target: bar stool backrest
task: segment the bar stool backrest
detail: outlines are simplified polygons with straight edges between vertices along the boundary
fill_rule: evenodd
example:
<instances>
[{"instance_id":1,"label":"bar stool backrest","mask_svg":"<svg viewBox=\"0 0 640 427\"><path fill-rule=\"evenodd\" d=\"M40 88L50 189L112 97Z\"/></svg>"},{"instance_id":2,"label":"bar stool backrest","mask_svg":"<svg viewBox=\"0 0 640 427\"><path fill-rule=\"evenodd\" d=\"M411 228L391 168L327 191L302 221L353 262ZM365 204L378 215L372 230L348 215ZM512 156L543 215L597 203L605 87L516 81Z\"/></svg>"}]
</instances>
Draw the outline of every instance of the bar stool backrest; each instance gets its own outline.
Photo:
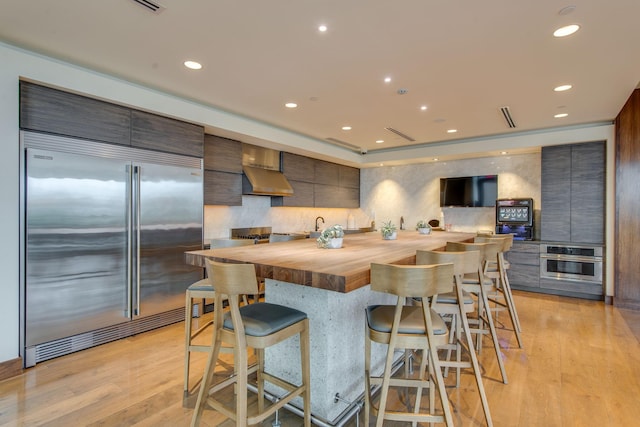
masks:
<instances>
[{"instance_id":1,"label":"bar stool backrest","mask_svg":"<svg viewBox=\"0 0 640 427\"><path fill-rule=\"evenodd\" d=\"M447 242L446 247L446 252L451 251L455 252L464 251L479 251L481 264L484 265L487 261L496 262L498 257L498 253L501 249L501 245L499 242L483 243L475 243L453 242Z\"/></svg>"},{"instance_id":2,"label":"bar stool backrest","mask_svg":"<svg viewBox=\"0 0 640 427\"><path fill-rule=\"evenodd\" d=\"M234 296L246 294L258 294L258 284L254 264L248 264L222 263L206 259L206 265L207 273L216 292L217 293L229 296Z\"/></svg>"},{"instance_id":3,"label":"bar stool backrest","mask_svg":"<svg viewBox=\"0 0 640 427\"><path fill-rule=\"evenodd\" d=\"M496 236L488 237L482 236L478 236L474 238L474 243L496 243L500 245L500 252L508 252L511 248L513 244L513 235L509 234L509 235Z\"/></svg>"},{"instance_id":4,"label":"bar stool backrest","mask_svg":"<svg viewBox=\"0 0 640 427\"><path fill-rule=\"evenodd\" d=\"M453 263L454 273L457 276L463 276L466 274L478 273L478 267L480 264L480 251L476 250L455 252L453 251L434 251L418 250L416 253L416 264L421 265Z\"/></svg>"},{"instance_id":5,"label":"bar stool backrest","mask_svg":"<svg viewBox=\"0 0 640 427\"><path fill-rule=\"evenodd\" d=\"M421 297L426 298L441 293L449 292L452 286L453 268L453 264L430 265L426 266L412 265L403 265L381 264L371 263L371 289L375 291L388 293L402 297Z\"/></svg>"}]
</instances>

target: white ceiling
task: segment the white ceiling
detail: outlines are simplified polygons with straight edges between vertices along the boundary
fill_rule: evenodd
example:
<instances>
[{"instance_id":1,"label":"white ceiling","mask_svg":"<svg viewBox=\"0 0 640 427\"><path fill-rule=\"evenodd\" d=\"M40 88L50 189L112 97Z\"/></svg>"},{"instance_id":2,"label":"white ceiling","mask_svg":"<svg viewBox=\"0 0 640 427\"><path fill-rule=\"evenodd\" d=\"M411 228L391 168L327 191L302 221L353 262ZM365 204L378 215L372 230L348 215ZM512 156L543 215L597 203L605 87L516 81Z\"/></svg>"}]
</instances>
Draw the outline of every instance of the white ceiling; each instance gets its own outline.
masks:
<instances>
[{"instance_id":1,"label":"white ceiling","mask_svg":"<svg viewBox=\"0 0 640 427\"><path fill-rule=\"evenodd\" d=\"M592 123L613 120L640 79L640 0L529 0L158 0L166 9L156 15L131 0L0 0L0 40L186 98L324 141L329 137L347 143L354 151L395 149L421 144ZM579 33L559 40L551 35L557 27L574 23L581 25ZM508 105L517 127L509 130L500 109ZM190 71L181 64L189 58L203 63L203 70ZM416 140L411 143L384 128L392 127ZM570 91L557 93L552 88L564 83L574 85ZM297 110L283 107L287 101L297 102ZM572 4L576 8L566 15L560 10ZM329 27L324 34L316 29L321 23ZM554 114L568 112L567 118L557 119ZM383 80L387 75L393 79L386 85ZM353 126L349 132L340 128L345 125Z\"/></svg>"}]
</instances>

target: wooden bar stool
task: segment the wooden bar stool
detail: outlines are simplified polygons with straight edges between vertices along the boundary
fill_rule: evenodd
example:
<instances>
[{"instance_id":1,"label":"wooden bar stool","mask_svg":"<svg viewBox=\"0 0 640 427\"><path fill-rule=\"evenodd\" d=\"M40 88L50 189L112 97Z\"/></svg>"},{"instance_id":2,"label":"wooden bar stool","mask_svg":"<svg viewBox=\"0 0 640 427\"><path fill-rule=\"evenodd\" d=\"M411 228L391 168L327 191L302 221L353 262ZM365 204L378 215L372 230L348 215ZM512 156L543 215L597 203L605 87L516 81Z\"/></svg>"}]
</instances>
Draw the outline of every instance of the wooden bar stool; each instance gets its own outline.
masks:
<instances>
[{"instance_id":1,"label":"wooden bar stool","mask_svg":"<svg viewBox=\"0 0 640 427\"><path fill-rule=\"evenodd\" d=\"M442 316L452 315L452 331L455 327L455 334L451 334L455 341L453 345L449 344L446 348L449 356L452 348L456 353L456 361L451 361L449 357L441 363L445 370L449 367L456 368L456 387L460 386L460 374L461 368L471 368L474 375L484 414L488 426L493 426L488 402L474 345L468 320L467 313L473 313L475 309L474 301L470 294L463 289L463 275L477 270L480 256L480 251L453 252L427 251L417 250L416 255L416 265L453 264L452 290L446 293L441 293L431 298L430 307ZM461 359L462 349L468 354L469 362ZM461 339L464 333L465 340Z\"/></svg>"},{"instance_id":2,"label":"wooden bar stool","mask_svg":"<svg viewBox=\"0 0 640 427\"><path fill-rule=\"evenodd\" d=\"M496 260L487 260L484 267L484 275L491 278L495 281L497 293L494 298L501 297L504 301L502 306L508 305L514 316L518 332L522 331L520 324L518 315L510 285L507 272L509 265L505 258L505 254L510 250L513 244L513 235L499 235L488 238L480 236L474 238L474 242L481 243L498 243L500 246Z\"/></svg>"},{"instance_id":3,"label":"wooden bar stool","mask_svg":"<svg viewBox=\"0 0 640 427\"><path fill-rule=\"evenodd\" d=\"M210 340L206 340L207 344L194 344L194 340L213 324L213 320L206 321L195 331L193 331L193 317L195 301L202 300L204 305L204 300L208 299L215 300L215 291L209 279L205 278L189 286L186 291L185 312L185 351L184 374L184 398L189 397L191 390L189 386L190 366L191 362L190 360L191 352L209 352L212 348ZM214 305L215 310L223 308L222 304L227 298L223 298L220 305ZM231 352L226 347L221 349L222 352Z\"/></svg>"},{"instance_id":4,"label":"wooden bar stool","mask_svg":"<svg viewBox=\"0 0 640 427\"><path fill-rule=\"evenodd\" d=\"M442 318L426 304L418 306L405 306L405 299L420 298L426 301L429 297L450 291L452 286L453 264L424 266L380 264L373 263L371 267L371 290L397 295L396 306L379 305L366 307L365 365L365 396L364 425L369 426L370 412L377 416L376 427L382 427L384 420L412 422L445 422L447 426L453 426L453 420L436 347L448 344L449 332ZM390 377L396 348L422 350L422 360L418 378L404 378ZM408 400L406 411L387 409L387 398L391 387L416 388L416 398L412 412ZM375 342L388 345L387 352L382 376L373 376L371 370L371 342ZM429 388L429 412L421 412L422 389ZM435 414L435 404L434 381L439 393L443 414ZM380 400L376 407L372 402L372 385L380 385Z\"/></svg>"},{"instance_id":5,"label":"wooden bar stool","mask_svg":"<svg viewBox=\"0 0 640 427\"><path fill-rule=\"evenodd\" d=\"M476 293L482 290L488 301L507 308L519 348L522 348L522 342L520 332L516 326L516 321L510 304L507 304L494 298L489 298L489 295L495 295L498 291L493 280L484 274L484 266L487 260L497 260L499 252L501 248L499 243L477 243L447 242L446 251L461 251L476 250L480 251L481 259L480 271L479 275L465 275L463 281L465 288L470 292ZM486 310L488 314L482 318L487 322L490 320L495 324L491 307L483 302L482 306L479 309L479 316L482 315L482 311ZM481 351L481 341L477 343L477 350Z\"/></svg>"},{"instance_id":6,"label":"wooden bar stool","mask_svg":"<svg viewBox=\"0 0 640 427\"><path fill-rule=\"evenodd\" d=\"M257 281L254 265L222 263L207 260L206 265L209 276L216 291L215 306L221 305L222 295L228 295L230 311L223 315L222 310L215 310L213 347L210 351L209 356L192 419L191 425L196 427L200 423L205 407L209 406L234 421L236 425L241 427L262 422L298 396L302 396L304 409L304 427L310 427L310 376L309 323L306 313L287 307L268 303L256 303L240 307L238 296L244 294L255 294L257 290ZM296 386L264 371L264 349L299 334L302 375L302 385ZM219 354L223 343L232 345L234 349L234 369L237 373L214 385L213 380ZM258 406L258 414L248 414L248 375L257 372ZM289 392L271 405L265 408L264 389L265 381L273 384ZM230 408L215 397L216 392L235 384L236 396L235 410ZM248 368L248 346L256 350L257 364Z\"/></svg>"}]
</instances>

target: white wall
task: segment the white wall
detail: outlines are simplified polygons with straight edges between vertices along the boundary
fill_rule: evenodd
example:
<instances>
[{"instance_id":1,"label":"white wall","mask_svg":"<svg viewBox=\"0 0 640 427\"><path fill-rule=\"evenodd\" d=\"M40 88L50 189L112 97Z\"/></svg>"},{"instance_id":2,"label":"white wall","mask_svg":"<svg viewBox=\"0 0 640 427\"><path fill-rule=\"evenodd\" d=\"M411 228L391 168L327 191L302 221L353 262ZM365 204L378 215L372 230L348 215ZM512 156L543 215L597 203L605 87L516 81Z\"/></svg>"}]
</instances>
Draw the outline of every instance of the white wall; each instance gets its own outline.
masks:
<instances>
[{"instance_id":1,"label":"white wall","mask_svg":"<svg viewBox=\"0 0 640 427\"><path fill-rule=\"evenodd\" d=\"M0 232L3 237L3 244L0 250L0 270L3 274L0 289L0 362L19 357L19 187L19 108L18 83L21 78L39 82L79 93L208 126L246 134L252 137L279 143L286 151L316 153L320 159L329 156L344 159L351 164L362 161L361 156L353 155L306 137L172 96L0 43L0 151L0 198L4 207L0 211ZM345 223L350 210L340 209L269 208L268 198L255 197L245 197L246 206L239 208L212 207L206 209L206 229L210 237L227 237L229 227L244 226L247 219L255 222L250 225L271 225L275 231L310 230L317 215L324 216L327 223ZM373 208L379 224L386 214L392 220L404 214L409 228L419 216L434 216L432 193L422 194L416 182L406 185L390 180L408 198L397 207L390 207L389 203L379 198L380 191L366 181L388 173L377 169L363 170L362 209L352 210L358 227L367 226ZM510 144L531 146L600 140L608 140L610 151L613 143L613 126L603 127L588 127L554 131L521 137L501 138L453 147L456 151L480 152L486 145L496 149L508 149ZM410 170L429 176L436 176L430 165L413 165L411 169L398 169L389 175L410 178ZM408 150L402 154L407 158L430 157L443 147ZM613 164L609 162L608 177L608 191L612 191ZM455 224L466 227L466 218L459 218ZM467 165L484 164L484 160L474 160ZM611 214L608 224L609 230L614 219ZM613 212L612 198L607 212ZM369 157L370 161L379 162L378 158ZM388 154L397 160L398 153ZM518 196L510 193L504 196Z\"/></svg>"}]
</instances>

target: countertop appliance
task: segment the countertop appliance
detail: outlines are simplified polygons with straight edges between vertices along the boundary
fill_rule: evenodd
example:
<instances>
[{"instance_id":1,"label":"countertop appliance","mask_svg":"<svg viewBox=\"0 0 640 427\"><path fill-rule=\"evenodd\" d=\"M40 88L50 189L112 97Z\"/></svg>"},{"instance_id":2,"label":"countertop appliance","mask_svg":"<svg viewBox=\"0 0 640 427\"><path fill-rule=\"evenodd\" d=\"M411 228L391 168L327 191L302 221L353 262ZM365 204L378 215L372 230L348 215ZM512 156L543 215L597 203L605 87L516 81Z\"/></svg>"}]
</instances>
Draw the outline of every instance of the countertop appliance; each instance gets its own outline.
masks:
<instances>
[{"instance_id":1,"label":"countertop appliance","mask_svg":"<svg viewBox=\"0 0 640 427\"><path fill-rule=\"evenodd\" d=\"M496 226L495 228L496 234L514 234L514 240L532 240L534 237L534 203L532 198L519 198L517 199L498 199L495 204L496 208Z\"/></svg>"},{"instance_id":2,"label":"countertop appliance","mask_svg":"<svg viewBox=\"0 0 640 427\"><path fill-rule=\"evenodd\" d=\"M21 137L22 158L21 205L24 220L21 300L24 314L21 324L25 366L179 321L184 320L184 292L190 284L202 278L202 269L184 263L184 251L202 249L203 199L202 159L30 132L22 132Z\"/></svg>"}]
</instances>

